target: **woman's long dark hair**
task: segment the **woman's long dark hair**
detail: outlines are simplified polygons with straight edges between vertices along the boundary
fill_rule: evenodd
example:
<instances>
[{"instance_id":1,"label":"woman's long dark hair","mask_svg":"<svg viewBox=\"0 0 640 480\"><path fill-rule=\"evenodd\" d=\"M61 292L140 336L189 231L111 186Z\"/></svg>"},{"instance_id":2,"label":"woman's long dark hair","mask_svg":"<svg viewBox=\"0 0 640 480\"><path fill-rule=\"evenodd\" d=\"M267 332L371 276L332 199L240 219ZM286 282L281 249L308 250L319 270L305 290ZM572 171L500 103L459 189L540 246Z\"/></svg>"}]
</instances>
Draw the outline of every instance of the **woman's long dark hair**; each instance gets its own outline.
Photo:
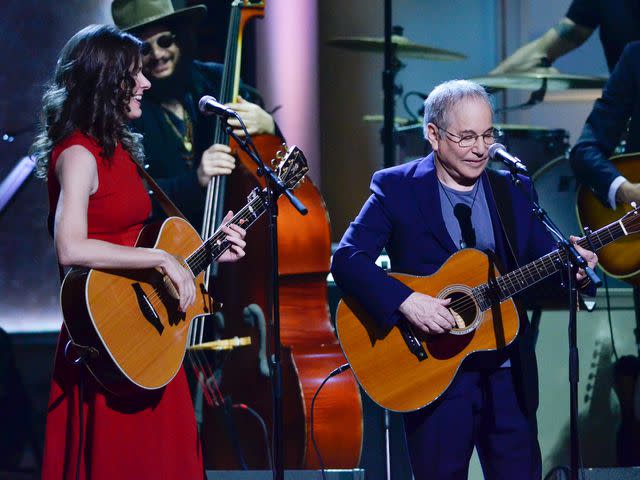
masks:
<instances>
[{"instance_id":1,"label":"woman's long dark hair","mask_svg":"<svg viewBox=\"0 0 640 480\"><path fill-rule=\"evenodd\" d=\"M133 133L128 128L126 115L135 84L134 74L141 66L140 41L131 35L123 32L113 26L101 25L91 25L81 30L72 37L63 48L58 59L53 78L48 84L44 92L40 131L30 151L36 162L36 176L46 177L52 148L76 130L93 137L102 148L102 157L109 162L119 141L138 163L143 159L141 136Z\"/></svg>"}]
</instances>

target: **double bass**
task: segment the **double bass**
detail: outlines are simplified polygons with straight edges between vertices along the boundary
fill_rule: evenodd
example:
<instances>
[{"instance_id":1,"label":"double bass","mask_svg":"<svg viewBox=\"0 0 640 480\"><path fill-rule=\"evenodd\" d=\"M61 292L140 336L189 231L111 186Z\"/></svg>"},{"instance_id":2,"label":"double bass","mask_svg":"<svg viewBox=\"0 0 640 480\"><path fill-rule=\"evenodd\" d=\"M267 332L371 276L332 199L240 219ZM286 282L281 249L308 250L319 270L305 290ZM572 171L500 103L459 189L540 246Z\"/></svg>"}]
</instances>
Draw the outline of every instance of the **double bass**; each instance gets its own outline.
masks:
<instances>
[{"instance_id":1,"label":"double bass","mask_svg":"<svg viewBox=\"0 0 640 480\"><path fill-rule=\"evenodd\" d=\"M282 350L281 356L284 435L284 463L286 469L315 469L321 465L312 445L310 425L311 402L316 389L328 374L346 361L330 323L326 280L330 264L330 226L325 204L317 188L308 177L295 193L310 212L304 218L283 198L278 203L279 294ZM272 415L273 405L269 358L273 343L270 321L270 248L266 217L262 218L247 235L246 257L232 266L220 263L210 290L217 301L221 302L225 325L224 336L252 337L251 345L231 350L224 359L219 389L229 402L242 408L205 408L202 432L206 468L221 469L249 468L262 470L271 466L269 441L272 436ZM363 428L362 407L358 385L351 373L347 372L330 379L315 401L314 436L325 466L329 468L355 468L360 461ZM209 187L208 204L214 207L209 209L204 223L216 227L224 211L246 202L245 195L257 186L264 187L264 179L256 175L256 166L233 140L228 143L237 156L238 166L228 179L216 178ZM244 27L250 19L264 16L265 2L244 1L234 2L230 17L220 102L225 103L236 99L239 89L239 70ZM253 139L263 160L273 159L281 146L281 139L274 135L256 135ZM222 129L216 135L216 142L228 142ZM263 435L261 419L267 428Z\"/></svg>"}]
</instances>

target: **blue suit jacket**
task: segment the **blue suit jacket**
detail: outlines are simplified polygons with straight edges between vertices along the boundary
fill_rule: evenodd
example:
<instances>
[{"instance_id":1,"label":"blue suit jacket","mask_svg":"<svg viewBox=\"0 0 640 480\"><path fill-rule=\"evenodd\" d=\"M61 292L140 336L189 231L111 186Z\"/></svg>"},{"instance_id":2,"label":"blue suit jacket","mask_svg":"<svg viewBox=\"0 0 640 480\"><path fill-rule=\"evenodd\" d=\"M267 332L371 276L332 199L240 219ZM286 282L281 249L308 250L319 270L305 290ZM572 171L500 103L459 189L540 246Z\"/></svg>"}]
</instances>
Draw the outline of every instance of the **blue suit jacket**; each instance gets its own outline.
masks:
<instances>
[{"instance_id":1,"label":"blue suit jacket","mask_svg":"<svg viewBox=\"0 0 640 480\"><path fill-rule=\"evenodd\" d=\"M640 40L628 44L605 86L602 97L596 101L578 141L571 151L571 164L579 181L592 189L592 190L604 204L608 205L608 191L612 181L621 174L608 159L613 153L628 125L629 131L627 152L640 151Z\"/></svg>"},{"instance_id":2,"label":"blue suit jacket","mask_svg":"<svg viewBox=\"0 0 640 480\"><path fill-rule=\"evenodd\" d=\"M354 297L382 327L390 328L400 317L398 307L412 293L411 289L388 275L374 263L384 246L390 256L392 271L420 275L434 274L457 249L446 228L442 215L433 154L426 157L409 163L376 172L371 183L372 193L359 214L346 231L334 256L331 270L337 284L347 294ZM496 254L503 264L502 272L505 273L536 259L554 249L556 245L532 212L529 194L535 195L530 180L522 178L527 195L513 185L506 172L498 172L497 183L511 200L515 238L510 239L516 258L510 254L486 173L481 176L489 207L496 243ZM526 382L517 389L523 395L525 411L533 414L537 406L537 371L532 339L526 339L527 323L526 315L521 315L521 335L510 352L512 366L517 373L514 377L517 386L524 378Z\"/></svg>"},{"instance_id":3,"label":"blue suit jacket","mask_svg":"<svg viewBox=\"0 0 640 480\"><path fill-rule=\"evenodd\" d=\"M333 258L332 273L338 285L348 294L354 296L381 326L391 327L399 318L398 307L412 292L407 286L389 276L373 263L385 246L390 258L393 271L419 275L433 274L457 249L446 228L442 215L436 174L432 154L426 157L409 163L376 172L370 185L372 193L359 214L346 231ZM506 172L499 172L501 188L508 189L507 197L511 199L515 237L509 240L517 258L510 255L486 173L481 176L490 210L496 244L496 253L502 264L505 273L536 259L554 249L555 244L540 222L531 212L531 204L528 196L511 183ZM530 181L523 177L522 181L526 190L535 196Z\"/></svg>"}]
</instances>

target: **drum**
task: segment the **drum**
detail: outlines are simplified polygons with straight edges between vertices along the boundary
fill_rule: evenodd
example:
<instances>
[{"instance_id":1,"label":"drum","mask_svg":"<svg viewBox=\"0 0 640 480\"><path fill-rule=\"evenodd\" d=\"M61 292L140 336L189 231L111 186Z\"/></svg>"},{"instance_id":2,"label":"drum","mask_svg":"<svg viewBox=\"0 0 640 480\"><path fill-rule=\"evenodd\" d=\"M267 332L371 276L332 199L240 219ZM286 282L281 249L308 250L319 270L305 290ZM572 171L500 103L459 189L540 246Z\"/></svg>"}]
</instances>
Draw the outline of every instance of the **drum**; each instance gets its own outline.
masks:
<instances>
[{"instance_id":1,"label":"drum","mask_svg":"<svg viewBox=\"0 0 640 480\"><path fill-rule=\"evenodd\" d=\"M494 124L499 131L497 141L505 146L508 152L517 157L527 166L530 174L535 173L552 160L568 154L569 148L568 138L569 134L565 129L552 129L534 126L509 124Z\"/></svg>"},{"instance_id":2,"label":"drum","mask_svg":"<svg viewBox=\"0 0 640 480\"><path fill-rule=\"evenodd\" d=\"M546 210L551 219L565 236L574 235L581 235L576 209L576 203L577 181L568 160L564 155L550 161L531 176L538 194L540 206Z\"/></svg>"},{"instance_id":3,"label":"drum","mask_svg":"<svg viewBox=\"0 0 640 480\"><path fill-rule=\"evenodd\" d=\"M394 142L396 146L396 152L395 159L396 165L403 164L427 155L432 151L429 143L424 137L424 135L422 123L417 123L400 127L394 128Z\"/></svg>"}]
</instances>

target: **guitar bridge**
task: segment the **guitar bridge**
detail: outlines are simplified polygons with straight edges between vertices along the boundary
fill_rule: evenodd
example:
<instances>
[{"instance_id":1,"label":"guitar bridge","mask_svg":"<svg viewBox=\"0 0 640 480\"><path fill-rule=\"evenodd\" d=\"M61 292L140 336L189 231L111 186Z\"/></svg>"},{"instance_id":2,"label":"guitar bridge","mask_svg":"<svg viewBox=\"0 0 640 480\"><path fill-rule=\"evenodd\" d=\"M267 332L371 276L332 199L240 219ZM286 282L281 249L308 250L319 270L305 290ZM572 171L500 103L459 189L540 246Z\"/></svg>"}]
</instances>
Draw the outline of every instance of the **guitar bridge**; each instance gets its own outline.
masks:
<instances>
[{"instance_id":1,"label":"guitar bridge","mask_svg":"<svg viewBox=\"0 0 640 480\"><path fill-rule=\"evenodd\" d=\"M415 335L411 327L405 319L398 322L397 326L410 352L420 361L426 360L428 356L426 352L421 343Z\"/></svg>"}]
</instances>

